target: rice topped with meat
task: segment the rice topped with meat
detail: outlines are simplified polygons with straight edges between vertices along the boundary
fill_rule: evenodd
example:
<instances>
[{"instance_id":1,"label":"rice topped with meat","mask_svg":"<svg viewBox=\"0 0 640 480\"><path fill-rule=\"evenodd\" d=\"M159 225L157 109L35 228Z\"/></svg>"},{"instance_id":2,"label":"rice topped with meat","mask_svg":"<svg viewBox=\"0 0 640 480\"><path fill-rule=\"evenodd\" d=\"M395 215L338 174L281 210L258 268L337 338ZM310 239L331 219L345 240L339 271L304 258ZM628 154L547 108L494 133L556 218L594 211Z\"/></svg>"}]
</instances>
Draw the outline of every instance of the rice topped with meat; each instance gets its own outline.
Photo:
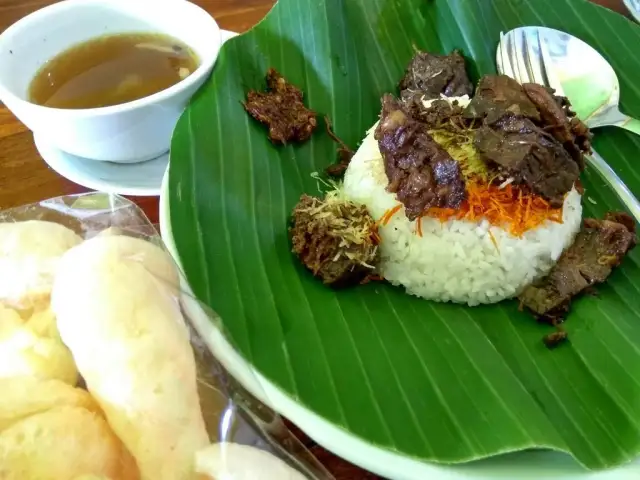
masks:
<instances>
[{"instance_id":1,"label":"rice topped with meat","mask_svg":"<svg viewBox=\"0 0 640 480\"><path fill-rule=\"evenodd\" d=\"M472 220L452 218L443 220L425 215L414 220L408 220L404 207L387 188L389 184L378 142L374 137L376 125L370 131L351 161L344 178L343 190L346 197L365 206L373 218L379 219L378 227L380 260L378 270L381 276L390 283L405 287L408 293L435 301L465 303L471 306L486 303L493 303L516 296L529 284L548 273L565 249L571 245L575 236L580 229L582 215L581 196L574 188L565 196L560 219L546 221L518 235L511 232L509 225L497 226L484 219ZM469 99L456 99L464 105Z\"/></svg>"}]
</instances>

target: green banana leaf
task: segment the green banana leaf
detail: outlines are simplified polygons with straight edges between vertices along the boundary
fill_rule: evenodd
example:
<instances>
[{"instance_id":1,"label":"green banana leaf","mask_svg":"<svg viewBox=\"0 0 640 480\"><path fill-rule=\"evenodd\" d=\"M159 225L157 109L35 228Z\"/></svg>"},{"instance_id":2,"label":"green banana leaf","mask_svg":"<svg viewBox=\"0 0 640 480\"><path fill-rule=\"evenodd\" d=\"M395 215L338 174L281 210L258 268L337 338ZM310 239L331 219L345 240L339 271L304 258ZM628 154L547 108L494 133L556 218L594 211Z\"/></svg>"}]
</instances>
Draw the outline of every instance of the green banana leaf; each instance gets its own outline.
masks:
<instances>
[{"instance_id":1,"label":"green banana leaf","mask_svg":"<svg viewBox=\"0 0 640 480\"><path fill-rule=\"evenodd\" d=\"M623 111L640 118L640 55L640 28L620 16L581 0L280 0L265 20L249 32L225 44L211 79L195 98L179 122L172 142L169 187L172 232L182 265L195 294L219 314L235 347L267 378L311 410L354 435L376 445L418 459L442 463L459 463L524 449L547 448L568 452L590 470L624 464L640 454L640 248L634 251L595 296L577 300L566 326L571 342L551 352L540 341L550 328L538 324L512 301L478 308L432 303L405 295L401 290L381 283L335 292L313 279L291 254L287 233L288 216L302 193L317 193L317 182L310 175L334 162L336 146L320 128L309 143L276 148L268 141L265 129L246 114L240 104L249 88L263 89L266 69L272 65L305 92L305 102L316 111L331 118L338 136L355 147L378 117L381 93L393 92L415 48L445 53L457 47L466 54L473 79L495 71L495 52L500 32L522 25L542 25L568 31L593 45L609 59L620 76ZM640 192L640 139L620 130L598 129L594 146L636 195ZM611 188L592 170L582 177L586 188L585 215L602 216L605 211L622 208Z\"/></svg>"}]
</instances>

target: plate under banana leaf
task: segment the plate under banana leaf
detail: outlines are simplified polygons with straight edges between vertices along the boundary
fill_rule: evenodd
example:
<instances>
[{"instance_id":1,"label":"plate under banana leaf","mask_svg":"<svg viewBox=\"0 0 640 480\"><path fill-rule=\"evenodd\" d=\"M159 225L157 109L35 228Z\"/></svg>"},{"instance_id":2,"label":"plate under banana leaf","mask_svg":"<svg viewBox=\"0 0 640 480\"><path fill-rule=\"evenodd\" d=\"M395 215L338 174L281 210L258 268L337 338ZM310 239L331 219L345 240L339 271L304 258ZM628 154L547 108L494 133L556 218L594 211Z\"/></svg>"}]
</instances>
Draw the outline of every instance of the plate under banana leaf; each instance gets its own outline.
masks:
<instances>
[{"instance_id":1,"label":"plate under banana leaf","mask_svg":"<svg viewBox=\"0 0 640 480\"><path fill-rule=\"evenodd\" d=\"M382 93L393 92L416 48L444 54L459 48L467 58L472 79L495 72L495 51L500 33L522 25L541 25L564 30L592 44L612 63L620 78L623 111L640 118L639 57L640 28L618 15L582 0L280 0L265 20L249 32L229 41L222 50L214 74L181 118L172 143L168 198L175 249L194 293L219 313L232 345L262 376L309 412L374 447L420 462L457 464L517 451L546 449L565 452L575 458L577 471L610 469L635 461L623 471L638 476L640 448L640 250L634 250L595 295L576 299L565 327L571 341L550 352L540 340L550 327L538 323L514 301L476 307L430 302L406 295L401 289L374 282L354 289L334 291L312 277L292 254L287 229L291 212L302 193L317 194L318 184L313 176L335 161L337 145L320 128L306 144L276 147L268 140L265 129L246 114L241 103L249 89L263 89L266 69L274 67L304 92L306 105L331 119L336 134L354 148L378 118ZM593 144L636 196L640 191L640 139L621 130L597 129ZM601 217L606 211L623 209L611 188L588 167L581 177L586 191L582 215ZM407 472L394 472L386 456L364 458L344 449L337 453L393 478L412 478ZM507 478L521 478L511 464ZM539 467L549 460L526 452L536 458ZM432 478L447 478L444 470Z\"/></svg>"}]
</instances>

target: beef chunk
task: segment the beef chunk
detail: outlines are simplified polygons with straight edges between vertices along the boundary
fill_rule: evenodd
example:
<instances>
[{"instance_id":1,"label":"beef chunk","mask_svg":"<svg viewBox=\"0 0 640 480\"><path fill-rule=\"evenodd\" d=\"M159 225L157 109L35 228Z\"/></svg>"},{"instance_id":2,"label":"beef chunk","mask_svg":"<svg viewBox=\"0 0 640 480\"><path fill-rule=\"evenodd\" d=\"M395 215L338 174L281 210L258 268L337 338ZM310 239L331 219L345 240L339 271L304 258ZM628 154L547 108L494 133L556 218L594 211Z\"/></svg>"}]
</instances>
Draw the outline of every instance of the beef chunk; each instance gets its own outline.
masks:
<instances>
[{"instance_id":1,"label":"beef chunk","mask_svg":"<svg viewBox=\"0 0 640 480\"><path fill-rule=\"evenodd\" d=\"M351 150L347 148L341 147L338 150L338 158L336 163L332 164L325 169L325 173L330 177L339 178L343 177L355 153Z\"/></svg>"},{"instance_id":2,"label":"beef chunk","mask_svg":"<svg viewBox=\"0 0 640 480\"><path fill-rule=\"evenodd\" d=\"M336 288L358 284L374 272L374 268L379 260L377 242L376 223L364 206L341 200L334 192L323 199L303 195L293 211L292 224L289 231L291 238L293 251L310 271L324 283Z\"/></svg>"},{"instance_id":3,"label":"beef chunk","mask_svg":"<svg viewBox=\"0 0 640 480\"><path fill-rule=\"evenodd\" d=\"M481 78L476 89L476 93L465 111L465 115L470 118L482 118L486 117L489 123L496 122L505 112L522 116L537 122L540 120L540 114L536 106L530 99L525 92L522 86L518 82L507 76L503 75L488 75Z\"/></svg>"},{"instance_id":4,"label":"beef chunk","mask_svg":"<svg viewBox=\"0 0 640 480\"><path fill-rule=\"evenodd\" d=\"M589 129L586 124L576 117L571 117L570 123L571 131L574 137L574 142L577 146L583 153L590 154L592 151L591 141L593 137L593 135ZM581 160L584 160L583 156ZM584 169L584 166L580 167Z\"/></svg>"},{"instance_id":5,"label":"beef chunk","mask_svg":"<svg viewBox=\"0 0 640 480\"><path fill-rule=\"evenodd\" d=\"M621 224L625 226L629 232L636 234L636 223L633 217L623 212L606 212L604 219L608 221Z\"/></svg>"},{"instance_id":6,"label":"beef chunk","mask_svg":"<svg viewBox=\"0 0 640 480\"><path fill-rule=\"evenodd\" d=\"M569 311L571 300L591 286L606 281L613 269L620 264L625 256L637 243L634 219L623 213L613 213L606 216L604 220L586 219L572 246L565 251L548 276L526 288L519 297L521 304L527 307L539 318L555 323Z\"/></svg>"},{"instance_id":7,"label":"beef chunk","mask_svg":"<svg viewBox=\"0 0 640 480\"><path fill-rule=\"evenodd\" d=\"M528 185L533 191L548 200L556 208L563 204L564 196L572 187L579 177L579 168L560 143L530 120L513 114L506 114L493 124L486 124L477 131L473 144L484 160L497 167L504 177L513 178L516 183Z\"/></svg>"},{"instance_id":8,"label":"beef chunk","mask_svg":"<svg viewBox=\"0 0 640 480\"><path fill-rule=\"evenodd\" d=\"M543 337L543 342L547 348L552 349L556 348L560 345L568 340L568 335L566 331L560 329Z\"/></svg>"},{"instance_id":9,"label":"beef chunk","mask_svg":"<svg viewBox=\"0 0 640 480\"><path fill-rule=\"evenodd\" d=\"M590 143L592 135L584 123L577 118L571 110L569 101L564 97L553 96L554 90L537 84L529 83L522 86L526 94L536 106L540 114L542 126L558 140L580 167L580 169L584 169L584 160L583 153L589 153L591 149Z\"/></svg>"},{"instance_id":10,"label":"beef chunk","mask_svg":"<svg viewBox=\"0 0 640 480\"><path fill-rule=\"evenodd\" d=\"M423 52L418 52L410 62L399 85L402 100L419 99L423 98L426 100L438 98L442 95L449 97L471 95L473 91L473 86L467 75L465 61L460 52L456 50L449 55L440 55Z\"/></svg>"},{"instance_id":11,"label":"beef chunk","mask_svg":"<svg viewBox=\"0 0 640 480\"><path fill-rule=\"evenodd\" d=\"M486 118L488 123L493 123L506 113L510 113L530 119L539 127L550 133L563 147L578 165L581 171L584 167L584 153L590 153L592 136L586 125L576 117L567 98L554 95L554 90L537 84L529 83L522 85L507 76L501 75L497 76L489 75L482 78L479 83L474 97L465 112L465 116L472 118Z\"/></svg>"},{"instance_id":12,"label":"beef chunk","mask_svg":"<svg viewBox=\"0 0 640 480\"><path fill-rule=\"evenodd\" d=\"M615 216L608 216L603 220L585 219L583 231L591 233L589 235L579 235L574 244L573 250L579 252L574 259L580 260L581 264L579 266L582 276L591 284L604 282L610 274L613 268L619 265L628 251L636 245L637 241L635 233L635 224L631 231L628 225L633 223L633 219L626 214L616 213ZM606 219L613 218L618 220Z\"/></svg>"},{"instance_id":13,"label":"beef chunk","mask_svg":"<svg viewBox=\"0 0 640 480\"><path fill-rule=\"evenodd\" d=\"M517 183L525 184L556 207L562 206L564 196L578 180L580 171L584 166L583 154L589 151L591 135L587 127L572 113L567 98L554 96L553 91L536 84L521 85L508 76L484 76L478 84L475 96L465 111L465 116L472 118L482 118L484 125L477 132L474 145L483 158Z\"/></svg>"},{"instance_id":14,"label":"beef chunk","mask_svg":"<svg viewBox=\"0 0 640 480\"><path fill-rule=\"evenodd\" d=\"M269 139L276 144L285 144L289 142L304 142L310 137L317 125L316 113L306 108L303 103L303 93L296 87L290 84L274 69L270 67L266 76L268 92L258 92L252 89L247 95L247 100L244 104L245 110L255 119L269 127Z\"/></svg>"},{"instance_id":15,"label":"beef chunk","mask_svg":"<svg viewBox=\"0 0 640 480\"><path fill-rule=\"evenodd\" d=\"M430 130L448 130L452 128L456 130L463 128L467 128L472 124L469 120L463 117L464 110L457 101L450 102L442 99L438 99L433 101L429 107L425 107L422 101L409 103L405 102L404 106L411 117L427 125Z\"/></svg>"},{"instance_id":16,"label":"beef chunk","mask_svg":"<svg viewBox=\"0 0 640 480\"><path fill-rule=\"evenodd\" d=\"M429 134L427 125L410 117L397 99L390 95L385 95L382 100L383 106L380 122L374 134L384 159L385 169L389 182L388 191L396 193L398 200L404 204L407 218L412 221L419 216L427 209L433 206L451 208L458 208L465 197L465 185L461 175L460 166L443 148L439 146Z\"/></svg>"}]
</instances>

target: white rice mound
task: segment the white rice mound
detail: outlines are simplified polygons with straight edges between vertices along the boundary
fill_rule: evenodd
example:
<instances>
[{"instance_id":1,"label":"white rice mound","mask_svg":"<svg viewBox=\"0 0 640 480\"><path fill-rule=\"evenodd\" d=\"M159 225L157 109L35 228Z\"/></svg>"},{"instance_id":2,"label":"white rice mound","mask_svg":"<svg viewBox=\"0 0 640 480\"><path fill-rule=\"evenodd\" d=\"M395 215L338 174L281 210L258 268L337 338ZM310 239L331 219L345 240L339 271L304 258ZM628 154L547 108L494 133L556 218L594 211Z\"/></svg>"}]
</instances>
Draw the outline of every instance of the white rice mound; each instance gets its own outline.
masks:
<instances>
[{"instance_id":1,"label":"white rice mound","mask_svg":"<svg viewBox=\"0 0 640 480\"><path fill-rule=\"evenodd\" d=\"M494 303L516 296L528 285L538 278L547 274L565 248L571 245L580 228L582 213L581 196L574 188L565 198L563 209L563 223L548 221L518 238L503 228L490 225L488 221L449 220L443 223L439 219L422 217L421 224L422 237L416 234L416 221L408 221L403 206L387 224L379 226L381 262L379 266L380 274L392 284L405 287L407 293L431 300L445 302L465 303L471 306ZM349 200L365 205L374 219L379 220L386 212L399 204L394 194L385 191L388 183L381 154L374 136L375 125L370 131L353 158L345 174L343 192Z\"/></svg>"}]
</instances>

